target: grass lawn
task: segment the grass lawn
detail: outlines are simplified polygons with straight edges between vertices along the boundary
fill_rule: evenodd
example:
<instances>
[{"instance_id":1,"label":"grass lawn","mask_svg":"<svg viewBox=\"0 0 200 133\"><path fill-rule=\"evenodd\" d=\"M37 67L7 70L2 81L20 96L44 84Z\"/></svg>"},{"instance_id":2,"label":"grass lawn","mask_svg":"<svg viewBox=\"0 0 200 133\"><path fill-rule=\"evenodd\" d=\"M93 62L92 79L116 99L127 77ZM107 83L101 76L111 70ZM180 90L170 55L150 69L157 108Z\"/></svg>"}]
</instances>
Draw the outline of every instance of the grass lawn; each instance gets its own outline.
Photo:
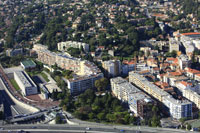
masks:
<instances>
[{"instance_id":1,"label":"grass lawn","mask_svg":"<svg viewBox=\"0 0 200 133\"><path fill-rule=\"evenodd\" d=\"M40 75L44 78L46 82L49 82L48 76L43 72L41 72Z\"/></svg>"},{"instance_id":2,"label":"grass lawn","mask_svg":"<svg viewBox=\"0 0 200 133\"><path fill-rule=\"evenodd\" d=\"M20 89L20 88L14 79L9 80L11 81L11 83L16 90L19 91Z\"/></svg>"}]
</instances>

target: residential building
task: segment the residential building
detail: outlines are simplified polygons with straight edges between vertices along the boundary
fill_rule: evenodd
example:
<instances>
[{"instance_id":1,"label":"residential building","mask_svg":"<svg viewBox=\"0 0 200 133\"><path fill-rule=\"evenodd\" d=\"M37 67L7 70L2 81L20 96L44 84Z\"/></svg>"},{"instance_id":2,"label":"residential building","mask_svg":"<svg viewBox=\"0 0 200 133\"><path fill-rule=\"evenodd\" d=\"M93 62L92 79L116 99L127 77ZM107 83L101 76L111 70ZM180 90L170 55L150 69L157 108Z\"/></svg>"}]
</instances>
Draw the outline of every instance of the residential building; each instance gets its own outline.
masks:
<instances>
[{"instance_id":1,"label":"residential building","mask_svg":"<svg viewBox=\"0 0 200 133\"><path fill-rule=\"evenodd\" d=\"M136 66L136 71L139 71L150 70L150 69L149 65L148 67L146 63L137 63Z\"/></svg>"},{"instance_id":2,"label":"residential building","mask_svg":"<svg viewBox=\"0 0 200 133\"><path fill-rule=\"evenodd\" d=\"M103 74L101 73L99 73L99 74L87 76L88 75L84 76L79 76L75 77L72 79L68 79L67 82L68 89L69 89L71 94L73 95L77 95L81 93L82 91L83 93L86 89L90 89L95 87L95 81L99 79L103 78Z\"/></svg>"},{"instance_id":3,"label":"residential building","mask_svg":"<svg viewBox=\"0 0 200 133\"><path fill-rule=\"evenodd\" d=\"M134 86L126 80L120 77L118 77L110 79L112 92L115 97L116 97L120 100L124 102L128 103L130 110L137 116L139 116L143 118L149 118L153 116L151 115L152 109L152 103L156 103L150 97L136 87Z\"/></svg>"},{"instance_id":4,"label":"residential building","mask_svg":"<svg viewBox=\"0 0 200 133\"><path fill-rule=\"evenodd\" d=\"M171 116L176 119L178 119L186 117L186 118L188 117L192 117L192 103L187 100L182 100L184 101L174 99L172 96L168 95L167 97L166 95L163 99L163 104L169 109L170 115Z\"/></svg>"},{"instance_id":5,"label":"residential building","mask_svg":"<svg viewBox=\"0 0 200 133\"><path fill-rule=\"evenodd\" d=\"M195 76L195 80L200 81L200 74L196 74Z\"/></svg>"},{"instance_id":6,"label":"residential building","mask_svg":"<svg viewBox=\"0 0 200 133\"><path fill-rule=\"evenodd\" d=\"M183 94L183 96L192 102L196 105L199 110L200 108L200 95L195 92L192 90L188 89L184 89Z\"/></svg>"},{"instance_id":7,"label":"residential building","mask_svg":"<svg viewBox=\"0 0 200 133\"><path fill-rule=\"evenodd\" d=\"M182 101L174 99L171 95L158 87L150 82L145 78L137 73L133 72L129 72L129 82L131 82L137 86L141 89L161 102L166 106L169 111L170 114L173 118L178 119L185 117L191 117L192 115L192 103L188 101Z\"/></svg>"},{"instance_id":8,"label":"residential building","mask_svg":"<svg viewBox=\"0 0 200 133\"><path fill-rule=\"evenodd\" d=\"M21 48L17 49L10 49L6 50L6 55L12 57L13 56L22 55L23 53L23 49Z\"/></svg>"},{"instance_id":9,"label":"residential building","mask_svg":"<svg viewBox=\"0 0 200 133\"><path fill-rule=\"evenodd\" d=\"M156 106L157 103L152 99L148 98L143 98L145 99L137 100L137 114L144 119L144 118L147 119L147 120L152 118L154 114L153 115L152 108L154 104ZM140 96L139 94L138 96Z\"/></svg>"},{"instance_id":10,"label":"residential building","mask_svg":"<svg viewBox=\"0 0 200 133\"><path fill-rule=\"evenodd\" d=\"M102 63L102 67L104 68L106 76L110 77L114 77L120 75L121 73L121 62L118 60L108 60L110 61L105 61Z\"/></svg>"},{"instance_id":11,"label":"residential building","mask_svg":"<svg viewBox=\"0 0 200 133\"><path fill-rule=\"evenodd\" d=\"M179 51L179 47L181 43L182 42L177 41L173 38L170 38L169 41L169 52L175 51Z\"/></svg>"},{"instance_id":12,"label":"residential building","mask_svg":"<svg viewBox=\"0 0 200 133\"><path fill-rule=\"evenodd\" d=\"M135 70L136 62L135 63L132 59L132 61L124 60L122 64L122 74L124 75L128 75L129 72Z\"/></svg>"},{"instance_id":13,"label":"residential building","mask_svg":"<svg viewBox=\"0 0 200 133\"><path fill-rule=\"evenodd\" d=\"M111 81L111 88L113 93L118 99L123 101L124 102L128 102L128 100L129 94L134 93L142 91L140 90L134 86L126 80L120 77L115 77L117 78L113 78L109 81Z\"/></svg>"},{"instance_id":14,"label":"residential building","mask_svg":"<svg viewBox=\"0 0 200 133\"><path fill-rule=\"evenodd\" d=\"M181 38L187 38L185 37L196 39L200 38L200 33L196 32L193 32L189 33L183 33L181 34Z\"/></svg>"},{"instance_id":15,"label":"residential building","mask_svg":"<svg viewBox=\"0 0 200 133\"><path fill-rule=\"evenodd\" d=\"M89 44L84 43L80 42L72 41L68 41L64 42L61 42L57 44L58 50L61 51L65 51L69 48L71 47L76 48L82 49L81 48L81 46L84 50L84 51L88 52L89 50Z\"/></svg>"},{"instance_id":16,"label":"residential building","mask_svg":"<svg viewBox=\"0 0 200 133\"><path fill-rule=\"evenodd\" d=\"M38 93L38 90L36 85L28 75L25 71L16 71L18 72L14 72L14 78L16 82L22 91L22 94L25 96L33 95Z\"/></svg>"},{"instance_id":17,"label":"residential building","mask_svg":"<svg viewBox=\"0 0 200 133\"><path fill-rule=\"evenodd\" d=\"M191 78L194 79L196 74L200 74L200 71L196 70L197 69L193 69L186 67L188 68L185 68L186 75Z\"/></svg>"},{"instance_id":18,"label":"residential building","mask_svg":"<svg viewBox=\"0 0 200 133\"><path fill-rule=\"evenodd\" d=\"M182 69L183 70L185 68L190 66L191 62L188 57L187 55L181 54L178 58L178 62L181 70Z\"/></svg>"},{"instance_id":19,"label":"residential building","mask_svg":"<svg viewBox=\"0 0 200 133\"><path fill-rule=\"evenodd\" d=\"M150 95L151 95L158 100L162 102L163 101L163 97L166 96L170 95L169 94L155 85L150 82L145 78L141 75L137 73L132 71L133 72L129 72L129 82L130 82L134 84L139 87L139 88L143 90Z\"/></svg>"},{"instance_id":20,"label":"residential building","mask_svg":"<svg viewBox=\"0 0 200 133\"><path fill-rule=\"evenodd\" d=\"M82 60L78 58L70 57L66 55L61 53L57 53L51 52L48 50L47 51L47 47L40 45L34 45L34 47L33 49L37 52L38 56L38 60L50 66L55 64L63 69L74 71L77 75L73 75L75 76L71 79L66 80L66 82L68 85L69 90L72 95L76 95L82 92L87 89L92 88L94 88L94 85L95 81L103 77L104 76L103 73L101 73L100 69L93 63L86 60Z\"/></svg>"}]
</instances>

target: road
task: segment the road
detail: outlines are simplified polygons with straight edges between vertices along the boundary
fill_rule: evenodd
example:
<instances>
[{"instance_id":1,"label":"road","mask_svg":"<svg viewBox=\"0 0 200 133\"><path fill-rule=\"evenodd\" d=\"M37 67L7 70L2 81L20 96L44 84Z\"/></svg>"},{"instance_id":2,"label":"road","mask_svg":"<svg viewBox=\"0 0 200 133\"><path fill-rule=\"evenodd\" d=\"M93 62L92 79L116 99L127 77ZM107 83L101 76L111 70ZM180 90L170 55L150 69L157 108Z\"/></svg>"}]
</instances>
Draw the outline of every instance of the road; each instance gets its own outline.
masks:
<instances>
[{"instance_id":1,"label":"road","mask_svg":"<svg viewBox=\"0 0 200 133\"><path fill-rule=\"evenodd\" d=\"M110 125L98 126L84 125L86 126L80 125L68 125L64 124L56 125L44 125L46 124L35 125L31 124L33 125L7 125L3 126L4 130L14 130L12 131L21 130L27 131L44 132L54 131L59 132L83 132L87 131L88 132L96 133L117 132L122 132L122 130L127 133L141 132L142 133L161 133L159 132L166 133L172 133L170 132L177 133L187 133L187 131L183 130L170 129L164 128L156 128L146 127L128 126L114 126ZM89 126L89 130L88 128Z\"/></svg>"},{"instance_id":2,"label":"road","mask_svg":"<svg viewBox=\"0 0 200 133\"><path fill-rule=\"evenodd\" d=\"M5 90L6 89L2 79L0 77L0 92L2 97L2 101L4 106L4 110L5 116L6 118L17 115L18 114L24 114L31 113L31 112L24 108L14 103L13 101L9 96Z\"/></svg>"}]
</instances>

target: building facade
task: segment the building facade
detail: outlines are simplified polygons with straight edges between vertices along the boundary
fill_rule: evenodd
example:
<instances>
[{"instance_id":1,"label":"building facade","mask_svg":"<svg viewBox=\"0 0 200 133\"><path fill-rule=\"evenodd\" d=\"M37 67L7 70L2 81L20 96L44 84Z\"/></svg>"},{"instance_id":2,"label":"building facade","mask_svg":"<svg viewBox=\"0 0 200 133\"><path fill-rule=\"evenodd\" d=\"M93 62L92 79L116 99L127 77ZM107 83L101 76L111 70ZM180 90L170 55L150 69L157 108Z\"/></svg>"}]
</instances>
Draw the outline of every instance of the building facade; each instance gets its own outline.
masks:
<instances>
[{"instance_id":1,"label":"building facade","mask_svg":"<svg viewBox=\"0 0 200 133\"><path fill-rule=\"evenodd\" d=\"M114 77L120 75L121 73L121 62L118 60L108 60L110 61L105 61L102 63L102 67L104 68L106 76L110 77Z\"/></svg>"},{"instance_id":2,"label":"building facade","mask_svg":"<svg viewBox=\"0 0 200 133\"><path fill-rule=\"evenodd\" d=\"M16 82L22 91L23 95L26 96L33 95L38 93L38 90L36 85L28 75L25 71L17 71L19 72L14 72L14 78Z\"/></svg>"},{"instance_id":3,"label":"building facade","mask_svg":"<svg viewBox=\"0 0 200 133\"><path fill-rule=\"evenodd\" d=\"M82 49L81 48L81 46L84 50L84 51L88 52L89 50L89 44L84 43L80 42L72 41L68 41L64 42L61 42L57 44L58 50L61 51L65 51L69 48L71 47L76 48Z\"/></svg>"},{"instance_id":4,"label":"building facade","mask_svg":"<svg viewBox=\"0 0 200 133\"><path fill-rule=\"evenodd\" d=\"M68 89L69 89L71 94L73 95L77 95L81 93L82 91L83 93L86 89L90 89L95 87L95 81L100 79L103 78L103 74L101 73L98 74L89 76L79 77L71 79L68 79L67 81Z\"/></svg>"},{"instance_id":5,"label":"building facade","mask_svg":"<svg viewBox=\"0 0 200 133\"><path fill-rule=\"evenodd\" d=\"M168 110L170 114L173 118L178 119L185 117L191 117L192 115L192 103L188 101L183 101L174 99L171 95L160 88L156 86L150 82L145 78L137 73L133 72L129 72L129 82L131 82L147 93L152 96L156 99L164 104Z\"/></svg>"},{"instance_id":6,"label":"building facade","mask_svg":"<svg viewBox=\"0 0 200 133\"><path fill-rule=\"evenodd\" d=\"M170 96L165 96L165 98L163 100L163 104L168 107L170 113L170 117L171 116L176 119L178 119L186 117L186 118L188 117L192 117L192 103L187 100L182 100L184 101L179 100L175 100L172 96L168 95Z\"/></svg>"}]
</instances>

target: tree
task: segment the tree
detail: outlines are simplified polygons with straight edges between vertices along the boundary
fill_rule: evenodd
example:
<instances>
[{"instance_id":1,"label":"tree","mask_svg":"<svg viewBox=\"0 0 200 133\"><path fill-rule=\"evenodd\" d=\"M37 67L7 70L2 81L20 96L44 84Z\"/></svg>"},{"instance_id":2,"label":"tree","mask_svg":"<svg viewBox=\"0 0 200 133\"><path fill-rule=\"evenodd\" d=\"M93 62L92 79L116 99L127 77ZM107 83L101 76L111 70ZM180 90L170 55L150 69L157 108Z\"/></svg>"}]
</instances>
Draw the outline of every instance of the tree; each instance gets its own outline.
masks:
<instances>
[{"instance_id":1,"label":"tree","mask_svg":"<svg viewBox=\"0 0 200 133\"><path fill-rule=\"evenodd\" d=\"M99 120L103 120L105 118L105 114L103 113L98 113L97 117Z\"/></svg>"},{"instance_id":2,"label":"tree","mask_svg":"<svg viewBox=\"0 0 200 133\"><path fill-rule=\"evenodd\" d=\"M65 111L67 111L67 106L65 105L63 105L62 109Z\"/></svg>"},{"instance_id":3,"label":"tree","mask_svg":"<svg viewBox=\"0 0 200 133\"><path fill-rule=\"evenodd\" d=\"M187 124L187 130L189 130L190 131L192 127L190 124Z\"/></svg>"},{"instance_id":4,"label":"tree","mask_svg":"<svg viewBox=\"0 0 200 133\"><path fill-rule=\"evenodd\" d=\"M91 113L88 114L89 119L92 120L95 118L95 114L91 112Z\"/></svg>"},{"instance_id":5,"label":"tree","mask_svg":"<svg viewBox=\"0 0 200 133\"><path fill-rule=\"evenodd\" d=\"M60 116L56 116L55 122L57 123L55 124L61 124L62 122L62 120Z\"/></svg>"},{"instance_id":6,"label":"tree","mask_svg":"<svg viewBox=\"0 0 200 133\"><path fill-rule=\"evenodd\" d=\"M108 82L107 78L102 78L100 79L95 81L95 87L99 90L97 91L101 91L105 90L108 84Z\"/></svg>"},{"instance_id":7,"label":"tree","mask_svg":"<svg viewBox=\"0 0 200 133\"><path fill-rule=\"evenodd\" d=\"M154 127L160 126L160 119L155 115L154 115L151 120L151 125Z\"/></svg>"}]
</instances>

